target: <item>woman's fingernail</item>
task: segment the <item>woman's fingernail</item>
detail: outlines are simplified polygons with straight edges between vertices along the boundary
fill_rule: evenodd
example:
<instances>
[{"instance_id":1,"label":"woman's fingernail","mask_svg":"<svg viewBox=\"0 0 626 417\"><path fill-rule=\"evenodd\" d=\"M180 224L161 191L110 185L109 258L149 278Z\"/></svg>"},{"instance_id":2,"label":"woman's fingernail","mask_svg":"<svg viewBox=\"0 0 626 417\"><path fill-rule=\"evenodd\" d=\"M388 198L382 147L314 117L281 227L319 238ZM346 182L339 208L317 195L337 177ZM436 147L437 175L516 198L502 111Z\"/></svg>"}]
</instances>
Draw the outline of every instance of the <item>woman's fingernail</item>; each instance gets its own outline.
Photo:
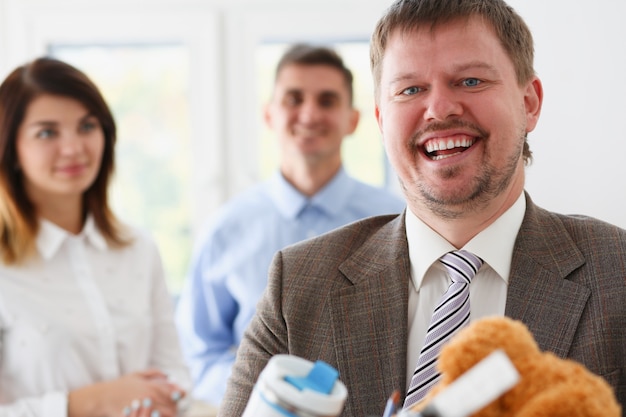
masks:
<instances>
[{"instance_id":1,"label":"woman's fingernail","mask_svg":"<svg viewBox=\"0 0 626 417\"><path fill-rule=\"evenodd\" d=\"M131 409L133 410L138 410L141 404L139 400L137 399L136 399L131 402Z\"/></svg>"},{"instance_id":2,"label":"woman's fingernail","mask_svg":"<svg viewBox=\"0 0 626 417\"><path fill-rule=\"evenodd\" d=\"M173 391L171 395L172 400L175 402L179 401L181 397L181 393L178 391Z\"/></svg>"},{"instance_id":3,"label":"woman's fingernail","mask_svg":"<svg viewBox=\"0 0 626 417\"><path fill-rule=\"evenodd\" d=\"M152 406L152 402L151 398L147 397L148 398L144 398L142 404L144 408L150 408L151 404Z\"/></svg>"},{"instance_id":4,"label":"woman's fingernail","mask_svg":"<svg viewBox=\"0 0 626 417\"><path fill-rule=\"evenodd\" d=\"M160 412L157 410L153 410L151 413L150 417L160 417Z\"/></svg>"},{"instance_id":5,"label":"woman's fingernail","mask_svg":"<svg viewBox=\"0 0 626 417\"><path fill-rule=\"evenodd\" d=\"M126 416L130 415L131 412L131 408L128 406L126 406L123 410L123 414Z\"/></svg>"}]
</instances>

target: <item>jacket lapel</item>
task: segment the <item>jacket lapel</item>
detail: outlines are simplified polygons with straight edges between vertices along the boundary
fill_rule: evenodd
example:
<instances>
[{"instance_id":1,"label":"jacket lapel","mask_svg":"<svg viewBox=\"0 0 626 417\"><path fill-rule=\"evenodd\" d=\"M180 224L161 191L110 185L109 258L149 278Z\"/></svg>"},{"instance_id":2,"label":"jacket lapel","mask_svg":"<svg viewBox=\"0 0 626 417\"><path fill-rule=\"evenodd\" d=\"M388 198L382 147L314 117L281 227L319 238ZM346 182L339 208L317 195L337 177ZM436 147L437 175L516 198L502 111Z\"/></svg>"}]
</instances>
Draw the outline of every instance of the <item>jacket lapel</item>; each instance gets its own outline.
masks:
<instances>
[{"instance_id":1,"label":"jacket lapel","mask_svg":"<svg viewBox=\"0 0 626 417\"><path fill-rule=\"evenodd\" d=\"M527 201L526 214L516 241L512 261L505 315L522 321L530 329L541 350L551 351L561 357L566 357L568 353L581 316L590 295L590 289L568 280L567 276L586 262L584 257L570 238L568 233L558 219L548 212L538 207L526 195Z\"/></svg>"},{"instance_id":2,"label":"jacket lapel","mask_svg":"<svg viewBox=\"0 0 626 417\"><path fill-rule=\"evenodd\" d=\"M356 252L340 266L340 270L352 284L334 293L331 308L337 362L340 366L340 378L349 384L350 390L345 410L345 415L366 415L375 410L382 412L388 396L396 389L404 390L407 341L408 282L410 271L403 214L380 229Z\"/></svg>"}]
</instances>

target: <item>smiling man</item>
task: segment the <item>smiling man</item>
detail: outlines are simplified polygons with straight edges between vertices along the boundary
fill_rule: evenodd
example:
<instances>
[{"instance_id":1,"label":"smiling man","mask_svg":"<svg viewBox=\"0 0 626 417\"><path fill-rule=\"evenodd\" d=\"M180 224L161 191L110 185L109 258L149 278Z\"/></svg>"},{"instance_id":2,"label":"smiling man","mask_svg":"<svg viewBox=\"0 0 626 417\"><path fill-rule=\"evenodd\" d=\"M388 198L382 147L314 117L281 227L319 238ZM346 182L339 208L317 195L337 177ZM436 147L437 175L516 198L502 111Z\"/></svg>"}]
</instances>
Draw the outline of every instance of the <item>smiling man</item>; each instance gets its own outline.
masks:
<instances>
[{"instance_id":1,"label":"smiling man","mask_svg":"<svg viewBox=\"0 0 626 417\"><path fill-rule=\"evenodd\" d=\"M376 115L388 157L398 175L408 206L402 215L371 218L283 250L274 259L266 291L242 343L220 416L240 416L258 375L271 356L283 352L314 360L322 359L337 368L350 394L342 416L381 415L387 398L395 389L403 389L405 406L417 403L439 379L435 366L440 347L469 322L485 316L504 315L520 320L531 330L541 349L580 362L609 381L622 405L626 399L626 231L593 218L552 213L535 205L524 189L525 165L532 161L527 136L537 125L543 99L542 85L533 68L533 39L521 17L502 0L397 0L377 23L371 42L371 62L376 92Z\"/></svg>"},{"instance_id":2,"label":"smiling man","mask_svg":"<svg viewBox=\"0 0 626 417\"><path fill-rule=\"evenodd\" d=\"M280 168L272 178L245 191L226 204L211 221L200 241L191 265L189 277L178 304L177 319L183 350L195 381L194 396L214 404L219 404L240 342L266 284L268 268L275 252L290 244L318 235L368 216L401 212L406 205L401 198L386 190L363 183L349 176L343 167L341 150L343 141L356 130L360 113L353 106L352 74L335 51L326 47L297 43L287 50L277 66L272 96L264 111L265 121L275 134L280 151Z\"/></svg>"}]
</instances>

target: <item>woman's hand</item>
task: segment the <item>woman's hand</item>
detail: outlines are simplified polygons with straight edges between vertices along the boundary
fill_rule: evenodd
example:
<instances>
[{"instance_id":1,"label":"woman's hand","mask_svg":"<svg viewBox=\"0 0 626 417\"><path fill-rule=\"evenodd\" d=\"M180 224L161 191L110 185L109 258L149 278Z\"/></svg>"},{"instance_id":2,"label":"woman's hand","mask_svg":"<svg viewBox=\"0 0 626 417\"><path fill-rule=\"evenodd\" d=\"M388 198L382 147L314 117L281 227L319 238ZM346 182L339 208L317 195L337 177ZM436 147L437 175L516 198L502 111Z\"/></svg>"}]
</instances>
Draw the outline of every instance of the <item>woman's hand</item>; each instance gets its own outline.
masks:
<instances>
[{"instance_id":1,"label":"woman's hand","mask_svg":"<svg viewBox=\"0 0 626 417\"><path fill-rule=\"evenodd\" d=\"M137 400L133 400L130 405L125 407L122 412L121 417L161 417L161 412L157 409L153 407L152 400L149 398L145 398L141 401Z\"/></svg>"},{"instance_id":2,"label":"woman's hand","mask_svg":"<svg viewBox=\"0 0 626 417\"><path fill-rule=\"evenodd\" d=\"M177 403L185 394L181 388L168 380L166 375L157 370L147 370L126 375L115 380L95 384L70 392L68 402L68 417L90 417L95 416L118 417L122 415L132 415L136 417L176 417L177 411Z\"/></svg>"}]
</instances>

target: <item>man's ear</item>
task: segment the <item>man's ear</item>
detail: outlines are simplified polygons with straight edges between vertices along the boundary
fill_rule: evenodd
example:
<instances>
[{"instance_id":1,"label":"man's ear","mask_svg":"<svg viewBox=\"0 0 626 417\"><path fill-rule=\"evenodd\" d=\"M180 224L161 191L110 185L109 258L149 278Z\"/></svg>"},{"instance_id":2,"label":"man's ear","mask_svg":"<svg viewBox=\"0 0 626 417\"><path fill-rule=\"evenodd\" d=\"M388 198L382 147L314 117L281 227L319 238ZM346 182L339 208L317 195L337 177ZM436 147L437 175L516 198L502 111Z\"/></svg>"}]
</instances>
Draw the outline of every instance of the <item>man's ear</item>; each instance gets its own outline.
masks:
<instances>
[{"instance_id":1,"label":"man's ear","mask_svg":"<svg viewBox=\"0 0 626 417\"><path fill-rule=\"evenodd\" d=\"M349 128L348 130L348 134L353 134L356 129L360 120L360 111L356 109L352 109L351 111Z\"/></svg>"},{"instance_id":2,"label":"man's ear","mask_svg":"<svg viewBox=\"0 0 626 417\"><path fill-rule=\"evenodd\" d=\"M526 87L524 98L527 122L526 127L526 133L531 132L536 127L541 111L543 99L543 89L542 84L538 77L534 77L528 84Z\"/></svg>"},{"instance_id":3,"label":"man's ear","mask_svg":"<svg viewBox=\"0 0 626 417\"><path fill-rule=\"evenodd\" d=\"M375 112L375 117L377 121L378 126L381 133L383 132L383 120L381 112L379 107L377 103L375 103L374 114Z\"/></svg>"},{"instance_id":4,"label":"man's ear","mask_svg":"<svg viewBox=\"0 0 626 417\"><path fill-rule=\"evenodd\" d=\"M270 108L271 104L267 103L263 105L263 119L265 123L268 128L273 129L272 122L272 117Z\"/></svg>"}]
</instances>

